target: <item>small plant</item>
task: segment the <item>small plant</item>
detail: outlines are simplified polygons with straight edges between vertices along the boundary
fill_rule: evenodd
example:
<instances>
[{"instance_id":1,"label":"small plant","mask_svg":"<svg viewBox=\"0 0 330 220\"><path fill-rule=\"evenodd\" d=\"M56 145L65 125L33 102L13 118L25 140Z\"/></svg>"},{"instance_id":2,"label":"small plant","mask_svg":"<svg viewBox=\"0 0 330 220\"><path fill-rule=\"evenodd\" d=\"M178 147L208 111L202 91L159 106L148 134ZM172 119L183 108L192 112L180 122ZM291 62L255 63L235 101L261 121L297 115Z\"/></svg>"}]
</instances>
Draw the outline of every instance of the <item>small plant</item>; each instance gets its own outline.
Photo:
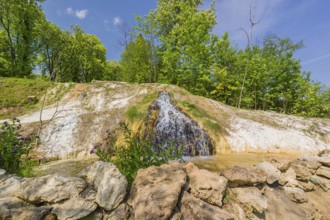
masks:
<instances>
[{"instance_id":1,"label":"small plant","mask_svg":"<svg viewBox=\"0 0 330 220\"><path fill-rule=\"evenodd\" d=\"M171 160L181 159L183 154L181 146L178 141L169 141L167 137L157 132L153 133L147 133L142 137L138 136L132 136L132 131L128 128L127 124L122 122L120 125L124 133L127 146L115 146L110 153L99 148L95 149L92 149L91 153L95 153L99 156L101 160L114 163L123 175L125 175L130 185L135 178L138 170L144 168L154 165L158 166L166 163Z\"/></svg>"},{"instance_id":2,"label":"small plant","mask_svg":"<svg viewBox=\"0 0 330 220\"><path fill-rule=\"evenodd\" d=\"M21 126L20 121L15 118L9 122L5 121L0 127L0 168L5 169L9 173L15 173L20 172L23 164L27 164L27 161L22 162L23 155L27 160L29 153L30 149L30 144L31 140L27 138L20 137L18 131Z\"/></svg>"}]
</instances>

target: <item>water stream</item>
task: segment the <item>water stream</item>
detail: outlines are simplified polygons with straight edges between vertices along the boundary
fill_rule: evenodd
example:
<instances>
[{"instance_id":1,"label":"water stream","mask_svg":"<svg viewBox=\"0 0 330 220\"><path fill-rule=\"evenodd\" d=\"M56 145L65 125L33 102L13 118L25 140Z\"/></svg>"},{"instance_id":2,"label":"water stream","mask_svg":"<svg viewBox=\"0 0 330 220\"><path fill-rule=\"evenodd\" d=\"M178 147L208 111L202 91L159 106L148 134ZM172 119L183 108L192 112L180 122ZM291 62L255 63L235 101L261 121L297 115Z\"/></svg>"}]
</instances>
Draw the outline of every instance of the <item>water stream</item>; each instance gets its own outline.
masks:
<instances>
[{"instance_id":1,"label":"water stream","mask_svg":"<svg viewBox=\"0 0 330 220\"><path fill-rule=\"evenodd\" d=\"M183 154L186 156L207 156L215 154L215 150L212 143L211 139L208 135L206 131L199 127L198 123L187 116L176 108L172 103L169 94L166 92L161 92L158 98L154 103L159 111L156 127L157 131L165 136L168 140L172 140L180 143L183 148Z\"/></svg>"}]
</instances>

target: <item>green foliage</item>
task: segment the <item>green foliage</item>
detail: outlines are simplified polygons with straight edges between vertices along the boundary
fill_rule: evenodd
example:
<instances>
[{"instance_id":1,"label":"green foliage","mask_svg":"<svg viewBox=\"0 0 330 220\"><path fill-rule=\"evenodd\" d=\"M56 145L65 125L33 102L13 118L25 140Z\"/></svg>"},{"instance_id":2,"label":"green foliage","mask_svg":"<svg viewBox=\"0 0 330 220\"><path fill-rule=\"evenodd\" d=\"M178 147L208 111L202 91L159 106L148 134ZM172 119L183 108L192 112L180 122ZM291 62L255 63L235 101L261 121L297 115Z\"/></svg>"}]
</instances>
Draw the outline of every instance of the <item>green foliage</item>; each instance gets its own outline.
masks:
<instances>
[{"instance_id":1,"label":"green foliage","mask_svg":"<svg viewBox=\"0 0 330 220\"><path fill-rule=\"evenodd\" d=\"M125 114L127 118L131 121L138 120L143 120L145 116L141 111L139 111L138 107L134 106L132 107L131 107L127 110L126 114Z\"/></svg>"},{"instance_id":2,"label":"green foliage","mask_svg":"<svg viewBox=\"0 0 330 220\"><path fill-rule=\"evenodd\" d=\"M40 99L46 92L47 88L51 88L55 85L48 81L43 80L39 78L35 79L6 78L0 78L0 85L1 89L0 96L0 119L11 118L16 115L20 115L28 113L28 111L36 109L38 103L34 101L29 101L28 96L36 96L36 101Z\"/></svg>"},{"instance_id":3,"label":"green foliage","mask_svg":"<svg viewBox=\"0 0 330 220\"><path fill-rule=\"evenodd\" d=\"M29 141L24 139L19 136L18 131L21 126L18 120L14 118L10 123L6 121L1 125L0 130L0 168L4 169L10 173L15 173L19 172L22 167L21 163L22 155L27 159L30 150L30 146Z\"/></svg>"},{"instance_id":4,"label":"green foliage","mask_svg":"<svg viewBox=\"0 0 330 220\"><path fill-rule=\"evenodd\" d=\"M106 64L105 71L102 77L103 80L116 81L118 81L122 79L123 75L123 69L122 64L117 61L107 61Z\"/></svg>"},{"instance_id":5,"label":"green foliage","mask_svg":"<svg viewBox=\"0 0 330 220\"><path fill-rule=\"evenodd\" d=\"M214 131L219 132L222 130L221 126L219 125L220 124L212 120L206 119L205 119L203 123L205 127Z\"/></svg>"},{"instance_id":6,"label":"green foliage","mask_svg":"<svg viewBox=\"0 0 330 220\"><path fill-rule=\"evenodd\" d=\"M121 123L121 127L124 133L127 146L116 146L110 149L110 153L106 151L99 149L101 148L96 149L96 153L101 159L101 160L114 163L120 171L127 179L130 185L134 180L138 170L144 168L154 165L158 166L167 163L171 160L181 159L182 155L182 148L178 143L170 142L166 142L165 147L164 144L167 139L158 133L145 134L143 138L139 136L134 137L128 127L126 123Z\"/></svg>"},{"instance_id":7,"label":"green foliage","mask_svg":"<svg viewBox=\"0 0 330 220\"><path fill-rule=\"evenodd\" d=\"M129 42L125 49L123 53L121 62L123 69L123 77L124 81L141 83L144 82L152 82L151 67L150 61L148 57L148 52L149 54L150 47L149 43L145 40L141 34L133 41Z\"/></svg>"}]
</instances>

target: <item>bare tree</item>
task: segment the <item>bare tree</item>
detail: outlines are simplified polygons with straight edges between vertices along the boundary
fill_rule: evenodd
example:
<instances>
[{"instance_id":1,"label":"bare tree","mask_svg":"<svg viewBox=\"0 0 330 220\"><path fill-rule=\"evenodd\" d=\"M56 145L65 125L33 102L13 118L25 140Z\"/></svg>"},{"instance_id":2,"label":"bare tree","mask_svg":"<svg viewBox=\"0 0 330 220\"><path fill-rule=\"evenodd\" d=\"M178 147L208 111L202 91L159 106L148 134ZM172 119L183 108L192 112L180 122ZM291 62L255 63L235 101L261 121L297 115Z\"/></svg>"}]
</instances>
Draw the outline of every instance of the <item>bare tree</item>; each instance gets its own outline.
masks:
<instances>
[{"instance_id":1,"label":"bare tree","mask_svg":"<svg viewBox=\"0 0 330 220\"><path fill-rule=\"evenodd\" d=\"M248 34L248 33L245 29L241 28L239 30L244 32L246 34L247 40L247 48L252 49L253 45L252 40L253 42L253 30L255 26L256 25L260 23L261 19L260 19L257 21L256 22L254 16L252 13L252 8L250 4L249 23L250 21L250 34ZM237 107L240 108L241 104L242 97L246 79L251 59L250 55L248 55L247 63L246 66L242 83L238 102Z\"/></svg>"}]
</instances>

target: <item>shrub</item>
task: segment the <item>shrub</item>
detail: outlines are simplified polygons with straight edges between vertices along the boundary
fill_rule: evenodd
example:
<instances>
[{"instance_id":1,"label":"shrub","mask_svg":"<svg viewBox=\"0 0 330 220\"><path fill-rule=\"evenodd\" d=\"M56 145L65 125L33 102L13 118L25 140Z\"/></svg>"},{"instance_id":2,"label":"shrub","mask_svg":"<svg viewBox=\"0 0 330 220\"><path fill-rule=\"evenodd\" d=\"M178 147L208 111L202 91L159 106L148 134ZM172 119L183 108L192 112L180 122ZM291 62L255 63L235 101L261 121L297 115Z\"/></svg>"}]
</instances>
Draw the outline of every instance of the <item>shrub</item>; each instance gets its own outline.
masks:
<instances>
[{"instance_id":1,"label":"shrub","mask_svg":"<svg viewBox=\"0 0 330 220\"><path fill-rule=\"evenodd\" d=\"M171 160L182 159L182 147L178 141L171 141L166 138L166 136L158 132L152 133L146 133L143 137L137 136L133 137L131 132L128 128L127 123L121 123L120 126L124 133L127 146L116 146L111 150L110 148L110 153L99 148L91 150L91 153L95 153L99 156L101 160L113 163L127 179L130 185L132 183L136 176L138 169L145 168L154 165L158 166L166 163Z\"/></svg>"},{"instance_id":2,"label":"shrub","mask_svg":"<svg viewBox=\"0 0 330 220\"><path fill-rule=\"evenodd\" d=\"M7 121L3 122L0 128L0 168L5 169L9 173L15 173L20 171L21 167L21 159L23 155L27 158L29 153L30 147L30 140L26 138L19 137L18 131L21 126L20 121L15 118L9 122Z\"/></svg>"}]
</instances>

